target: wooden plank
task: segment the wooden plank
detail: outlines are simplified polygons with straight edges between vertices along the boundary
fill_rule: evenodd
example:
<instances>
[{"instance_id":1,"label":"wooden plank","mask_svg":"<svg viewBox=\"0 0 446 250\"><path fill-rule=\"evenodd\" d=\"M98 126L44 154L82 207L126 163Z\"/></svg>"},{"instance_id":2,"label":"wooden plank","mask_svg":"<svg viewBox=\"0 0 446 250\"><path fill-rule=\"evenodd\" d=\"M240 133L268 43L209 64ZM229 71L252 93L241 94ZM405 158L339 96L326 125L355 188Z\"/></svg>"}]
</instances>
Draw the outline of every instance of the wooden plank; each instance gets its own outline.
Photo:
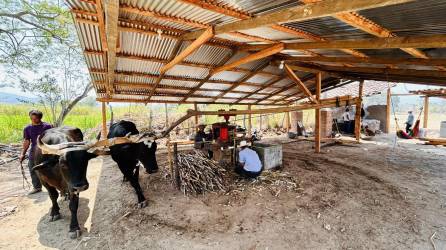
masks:
<instances>
[{"instance_id":1,"label":"wooden plank","mask_svg":"<svg viewBox=\"0 0 446 250\"><path fill-rule=\"evenodd\" d=\"M262 50L256 53L251 54L238 60L226 65L221 66L215 69L214 69L212 73L215 74L219 72L229 70L238 66L246 63L264 58L274 54L278 53L283 50L284 46L284 44L280 43L281 44L274 45Z\"/></svg>"},{"instance_id":2,"label":"wooden plank","mask_svg":"<svg viewBox=\"0 0 446 250\"><path fill-rule=\"evenodd\" d=\"M433 59L411 58L386 58L378 57L380 58L375 57L371 58L371 57L366 58L350 57L287 57L284 61L285 63L298 62L323 62L346 63L360 63L383 64L391 64L396 65L400 64L405 65L411 65L432 66L439 66L446 65L446 59Z\"/></svg>"},{"instance_id":3,"label":"wooden plank","mask_svg":"<svg viewBox=\"0 0 446 250\"><path fill-rule=\"evenodd\" d=\"M286 132L288 133L290 130L290 112L285 112L285 122Z\"/></svg>"},{"instance_id":4,"label":"wooden plank","mask_svg":"<svg viewBox=\"0 0 446 250\"><path fill-rule=\"evenodd\" d=\"M211 27L207 29L201 34L201 35L186 48L180 53L176 56L168 63L161 68L160 71L162 74L166 72L180 62L185 58L191 54L210 39L213 37L213 28Z\"/></svg>"},{"instance_id":5,"label":"wooden plank","mask_svg":"<svg viewBox=\"0 0 446 250\"><path fill-rule=\"evenodd\" d=\"M301 80L293 71L287 64L284 65L285 71L291 79L295 82L298 87L308 98L311 102L317 102L315 98L314 98L312 94L309 90Z\"/></svg>"},{"instance_id":6,"label":"wooden plank","mask_svg":"<svg viewBox=\"0 0 446 250\"><path fill-rule=\"evenodd\" d=\"M161 100L133 99L120 98L110 97L109 98L105 97L101 98L97 98L95 99L99 102L109 102L130 103L141 103L145 104L152 103L162 103L183 104L195 104L193 103L202 104L220 104L227 105L231 103L226 102L221 102L191 101L179 101ZM272 104L261 104L264 106L273 106L277 107L282 105ZM240 103L237 105L249 105L249 103Z\"/></svg>"},{"instance_id":7,"label":"wooden plank","mask_svg":"<svg viewBox=\"0 0 446 250\"><path fill-rule=\"evenodd\" d=\"M101 139L106 139L108 134L107 129L106 118L107 120L106 111L106 104L105 102L101 102L101 106L102 120L101 137Z\"/></svg>"},{"instance_id":8,"label":"wooden plank","mask_svg":"<svg viewBox=\"0 0 446 250\"><path fill-rule=\"evenodd\" d=\"M321 113L320 108L316 108L315 111L315 151L316 153L320 153L321 139ZM321 93L322 74L323 73L319 72L316 75L316 97L317 103L320 103L321 99L320 97Z\"/></svg>"},{"instance_id":9,"label":"wooden plank","mask_svg":"<svg viewBox=\"0 0 446 250\"><path fill-rule=\"evenodd\" d=\"M107 42L108 46L107 55L107 70L108 86L107 90L110 94L114 92L113 86L114 80L114 76L116 65L116 52L118 32L118 27L119 5L119 0L108 0L105 4L105 11L106 21L105 26Z\"/></svg>"},{"instance_id":10,"label":"wooden plank","mask_svg":"<svg viewBox=\"0 0 446 250\"><path fill-rule=\"evenodd\" d=\"M361 117L362 101L363 91L364 81L361 81L359 84L358 97L356 104L355 123L355 137L357 142L361 141L360 140L361 124Z\"/></svg>"},{"instance_id":11,"label":"wooden plank","mask_svg":"<svg viewBox=\"0 0 446 250\"><path fill-rule=\"evenodd\" d=\"M421 48L427 47L428 48L442 48L446 47L446 34L440 34L438 35L426 35L422 36L400 37L378 38L347 40L342 40L319 42L308 42L290 43L286 43L284 49L288 50L329 49L386 49L410 47ZM239 47L242 50L253 51L265 49L269 45L247 45Z\"/></svg>"},{"instance_id":12,"label":"wooden plank","mask_svg":"<svg viewBox=\"0 0 446 250\"><path fill-rule=\"evenodd\" d=\"M386 118L385 131L386 133L390 133L390 128L391 110L391 90L390 86L387 90L386 105Z\"/></svg>"},{"instance_id":13,"label":"wooden plank","mask_svg":"<svg viewBox=\"0 0 446 250\"><path fill-rule=\"evenodd\" d=\"M341 12L362 10L372 8L382 7L397 4L410 2L413 0L370 0L366 1L360 0L353 0L349 1L339 0L327 0L320 3L316 3L303 6L299 6L285 9L252 18L226 24L215 26L215 33L216 35L234 31L252 29L263 26L270 26L278 23L302 21L328 16ZM185 35L183 39L193 39L198 37L200 33L198 32L192 32Z\"/></svg>"},{"instance_id":14,"label":"wooden plank","mask_svg":"<svg viewBox=\"0 0 446 250\"><path fill-rule=\"evenodd\" d=\"M423 122L423 128L427 128L428 127L428 123L429 107L429 98L430 97L426 96L424 98L424 105L423 109L424 113Z\"/></svg>"}]
</instances>

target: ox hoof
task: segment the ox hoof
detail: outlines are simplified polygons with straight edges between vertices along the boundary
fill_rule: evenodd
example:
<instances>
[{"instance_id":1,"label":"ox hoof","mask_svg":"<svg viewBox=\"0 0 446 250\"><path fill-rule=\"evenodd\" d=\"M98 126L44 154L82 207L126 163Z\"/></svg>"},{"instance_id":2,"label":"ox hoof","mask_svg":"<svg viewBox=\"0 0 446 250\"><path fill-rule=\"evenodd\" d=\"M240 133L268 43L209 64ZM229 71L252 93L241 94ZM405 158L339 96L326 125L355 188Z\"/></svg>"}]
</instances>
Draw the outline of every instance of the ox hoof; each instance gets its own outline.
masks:
<instances>
[{"instance_id":1,"label":"ox hoof","mask_svg":"<svg viewBox=\"0 0 446 250\"><path fill-rule=\"evenodd\" d=\"M69 232L69 236L71 239L75 239L79 237L80 237L81 233L81 231L79 228L78 230L72 231Z\"/></svg>"},{"instance_id":2,"label":"ox hoof","mask_svg":"<svg viewBox=\"0 0 446 250\"><path fill-rule=\"evenodd\" d=\"M50 222L51 222L61 219L61 215L59 214L55 214L57 215L51 215L50 218Z\"/></svg>"},{"instance_id":3,"label":"ox hoof","mask_svg":"<svg viewBox=\"0 0 446 250\"><path fill-rule=\"evenodd\" d=\"M147 207L148 203L146 199L145 201L138 203L138 208L141 208L139 209L146 207Z\"/></svg>"}]
</instances>

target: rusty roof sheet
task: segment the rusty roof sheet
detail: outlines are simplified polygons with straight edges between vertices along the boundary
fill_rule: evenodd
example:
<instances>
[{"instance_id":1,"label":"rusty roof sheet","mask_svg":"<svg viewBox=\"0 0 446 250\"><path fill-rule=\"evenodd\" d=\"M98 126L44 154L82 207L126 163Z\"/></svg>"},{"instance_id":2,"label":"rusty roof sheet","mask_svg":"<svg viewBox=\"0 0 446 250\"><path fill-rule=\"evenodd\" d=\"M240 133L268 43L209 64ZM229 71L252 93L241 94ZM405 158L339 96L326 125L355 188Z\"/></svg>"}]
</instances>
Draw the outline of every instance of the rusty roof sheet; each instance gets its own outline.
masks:
<instances>
[{"instance_id":1,"label":"rusty roof sheet","mask_svg":"<svg viewBox=\"0 0 446 250\"><path fill-rule=\"evenodd\" d=\"M155 13L144 15L131 13L123 10L119 11L118 43L114 81L116 93L109 93L106 88L107 74L107 50L102 46L100 32L100 21L96 14L97 10L93 1L77 0L66 0L68 7L83 13L74 14L76 31L82 47L86 52L85 58L98 97L110 97L132 101L178 102L184 100L195 102L285 104L298 98L302 94L281 68L269 63L277 58L268 57L240 65L234 69L211 74L213 68L233 62L249 55L248 52L237 50L237 46L245 44L265 44L254 39L227 34L220 34L188 55L183 61L170 69L160 78L160 69L173 57L177 48L177 55L190 45L191 41L181 41L181 34L199 29L196 25L186 24L187 20L203 25L218 25L237 21L237 18L178 0L121 0L119 5ZM446 5L445 0L418 0L410 3L360 11L359 14L400 36L407 36L437 34L446 34L446 20L444 16ZM375 37L331 16L305 21L281 24L292 29L303 31L327 40L366 39ZM303 4L299 1L287 0L272 1L268 0L217 0L208 2L251 16L256 16ZM296 35L264 26L252 29L238 31L242 33L279 42L303 42L308 41ZM439 78L412 78L408 76L383 75L348 72L345 76L350 77L423 83L438 82ZM314 49L310 51L284 50L280 53L296 56L309 56L314 53L324 56L333 56L338 57L353 56L340 50ZM384 57L407 58L414 57L400 49L362 50L356 50L370 57ZM418 48L431 58L446 59L446 49ZM313 77L309 77L308 73L296 71L297 76L304 79L309 78L305 83L313 92L315 86ZM430 70L438 70L439 67L398 65L397 69ZM323 89L342 84L338 79L324 77ZM382 65L363 63L354 63L359 67L377 67ZM342 63L326 63L318 62L317 65L350 66ZM234 84L238 85L221 98L215 99L230 88ZM264 68L259 73L249 73L260 68ZM168 20L160 18L155 15L166 15ZM278 77L285 77L271 85ZM165 29L158 35L159 28ZM139 84L148 84L146 88ZM154 89L154 96L149 97ZM222 61L231 56L227 62Z\"/></svg>"}]
</instances>

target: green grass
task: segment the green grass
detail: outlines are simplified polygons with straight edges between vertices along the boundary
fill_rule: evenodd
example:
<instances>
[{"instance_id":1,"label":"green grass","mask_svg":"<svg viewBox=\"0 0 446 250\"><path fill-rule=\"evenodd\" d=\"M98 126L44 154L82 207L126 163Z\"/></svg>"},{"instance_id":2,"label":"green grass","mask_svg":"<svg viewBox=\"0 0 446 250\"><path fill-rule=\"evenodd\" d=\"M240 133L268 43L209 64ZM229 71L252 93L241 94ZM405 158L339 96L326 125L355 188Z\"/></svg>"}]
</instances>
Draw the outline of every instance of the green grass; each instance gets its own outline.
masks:
<instances>
[{"instance_id":1,"label":"green grass","mask_svg":"<svg viewBox=\"0 0 446 250\"><path fill-rule=\"evenodd\" d=\"M23 128L30 123L28 115L29 110L34 109L39 109L44 111L44 107L39 107L23 104L16 105L4 104L0 104L0 142L4 143L19 142L23 136ZM100 122L101 118L99 109L95 110L95 108L84 106L78 106L72 111L64 121L64 125L77 127L84 131L90 128L97 126ZM48 113L45 111L43 121L51 123Z\"/></svg>"}]
</instances>

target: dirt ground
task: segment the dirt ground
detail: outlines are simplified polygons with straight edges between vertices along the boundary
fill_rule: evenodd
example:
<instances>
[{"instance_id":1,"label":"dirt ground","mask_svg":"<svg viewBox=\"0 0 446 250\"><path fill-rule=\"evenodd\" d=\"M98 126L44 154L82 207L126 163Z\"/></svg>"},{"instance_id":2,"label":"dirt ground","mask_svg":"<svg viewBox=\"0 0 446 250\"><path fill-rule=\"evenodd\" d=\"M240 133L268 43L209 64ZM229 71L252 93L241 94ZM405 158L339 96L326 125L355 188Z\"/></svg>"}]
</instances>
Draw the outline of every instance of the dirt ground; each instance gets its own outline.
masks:
<instances>
[{"instance_id":1,"label":"dirt ground","mask_svg":"<svg viewBox=\"0 0 446 250\"><path fill-rule=\"evenodd\" d=\"M150 176L144 172L139 178L150 205L143 209L136 209L136 196L128 183L122 183L122 176L114 162L109 158L97 158L90 163L88 175L91 188L81 194L79 213L80 222L85 228L82 236L75 241L68 238L69 213L67 201L60 201L63 219L55 222L48 222L50 202L46 192L26 197L22 187L20 172L15 164L0 168L0 249L7 249L148 249L435 249L446 249L446 148L418 145L411 141L399 141L394 145L392 137L380 136L373 141L366 141L360 145L334 145L323 147L321 154L314 155L311 142L298 142L280 138L269 140L283 143L284 158L283 169L272 173L267 173L257 181L245 181L228 174L230 185L227 193L214 193L196 197L186 197L172 187L164 171ZM164 168L167 164L165 151L160 150L158 154L159 165Z\"/></svg>"}]
</instances>

